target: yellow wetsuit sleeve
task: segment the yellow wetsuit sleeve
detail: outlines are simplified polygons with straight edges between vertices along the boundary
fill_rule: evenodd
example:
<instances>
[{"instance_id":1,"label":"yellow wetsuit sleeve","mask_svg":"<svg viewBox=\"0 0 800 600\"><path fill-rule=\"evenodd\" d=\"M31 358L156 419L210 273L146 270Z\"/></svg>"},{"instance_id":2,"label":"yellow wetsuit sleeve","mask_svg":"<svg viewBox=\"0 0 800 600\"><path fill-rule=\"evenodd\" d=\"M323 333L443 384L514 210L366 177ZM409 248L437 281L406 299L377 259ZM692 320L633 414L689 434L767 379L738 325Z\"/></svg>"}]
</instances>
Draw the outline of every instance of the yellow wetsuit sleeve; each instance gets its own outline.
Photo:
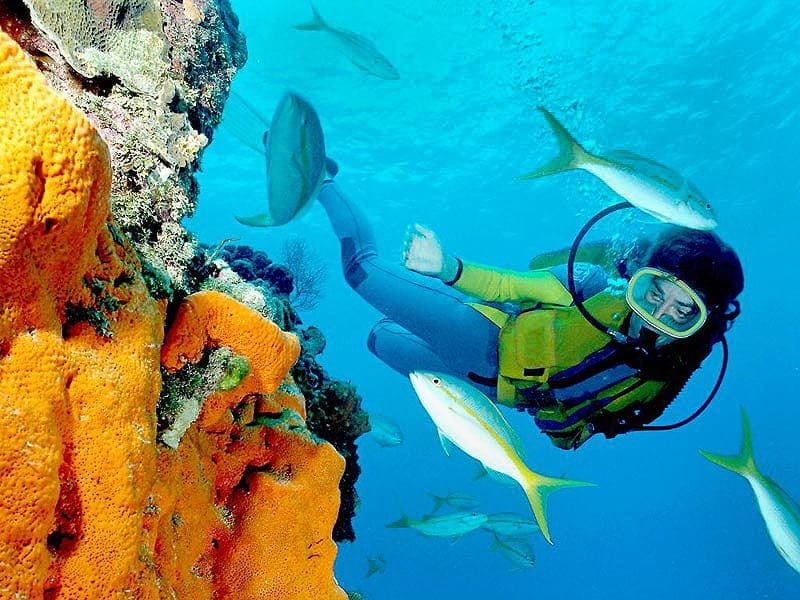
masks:
<instances>
[{"instance_id":1,"label":"yellow wetsuit sleeve","mask_svg":"<svg viewBox=\"0 0 800 600\"><path fill-rule=\"evenodd\" d=\"M556 276L547 270L519 271L500 269L461 260L460 276L451 285L456 289L466 294L481 300L496 302L529 302L569 306L572 302L572 297Z\"/></svg>"}]
</instances>

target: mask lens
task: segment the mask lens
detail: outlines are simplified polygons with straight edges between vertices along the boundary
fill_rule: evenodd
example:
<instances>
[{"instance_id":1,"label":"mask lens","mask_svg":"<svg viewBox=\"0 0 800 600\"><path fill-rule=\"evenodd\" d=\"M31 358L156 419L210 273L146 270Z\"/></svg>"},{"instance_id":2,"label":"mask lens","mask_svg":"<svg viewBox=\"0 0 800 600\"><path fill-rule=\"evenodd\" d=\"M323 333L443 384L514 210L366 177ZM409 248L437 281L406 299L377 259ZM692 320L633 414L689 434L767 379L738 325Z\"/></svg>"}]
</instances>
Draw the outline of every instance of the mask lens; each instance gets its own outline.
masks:
<instances>
[{"instance_id":1,"label":"mask lens","mask_svg":"<svg viewBox=\"0 0 800 600\"><path fill-rule=\"evenodd\" d=\"M650 328L674 338L685 338L696 332L704 323L707 315L705 305L696 292L679 279L668 273L648 267L638 270L630 280L626 297L628 304L635 313L641 317Z\"/></svg>"}]
</instances>

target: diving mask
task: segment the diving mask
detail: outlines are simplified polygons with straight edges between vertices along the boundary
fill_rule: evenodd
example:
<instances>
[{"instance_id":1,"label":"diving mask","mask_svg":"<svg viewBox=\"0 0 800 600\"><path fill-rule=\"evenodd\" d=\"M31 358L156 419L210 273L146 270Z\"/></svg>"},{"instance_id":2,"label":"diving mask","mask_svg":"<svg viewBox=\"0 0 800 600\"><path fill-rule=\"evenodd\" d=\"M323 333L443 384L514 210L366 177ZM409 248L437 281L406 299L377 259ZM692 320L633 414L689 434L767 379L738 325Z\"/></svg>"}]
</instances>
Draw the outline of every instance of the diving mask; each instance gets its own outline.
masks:
<instances>
[{"instance_id":1,"label":"diving mask","mask_svg":"<svg viewBox=\"0 0 800 600\"><path fill-rule=\"evenodd\" d=\"M705 304L698 294L688 285L670 273L651 267L644 267L634 273L629 282L626 297L628 305L645 323L650 328L669 337L681 339L689 337L700 329L706 321L707 311Z\"/></svg>"}]
</instances>

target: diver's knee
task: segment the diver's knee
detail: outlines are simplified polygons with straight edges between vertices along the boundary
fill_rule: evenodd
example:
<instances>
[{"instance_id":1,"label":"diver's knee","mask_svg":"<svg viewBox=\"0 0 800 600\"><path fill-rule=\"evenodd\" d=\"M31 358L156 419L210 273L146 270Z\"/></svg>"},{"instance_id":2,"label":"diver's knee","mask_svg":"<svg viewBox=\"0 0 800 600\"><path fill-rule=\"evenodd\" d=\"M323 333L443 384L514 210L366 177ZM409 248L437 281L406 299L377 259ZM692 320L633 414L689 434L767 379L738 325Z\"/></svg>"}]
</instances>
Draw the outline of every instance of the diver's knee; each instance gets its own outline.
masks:
<instances>
[{"instance_id":1,"label":"diver's knee","mask_svg":"<svg viewBox=\"0 0 800 600\"><path fill-rule=\"evenodd\" d=\"M365 267L365 260L377 254L373 247L364 248L359 246L352 237L346 237L341 239L341 258L343 271L345 279L352 289L356 289L367 279L368 273Z\"/></svg>"},{"instance_id":2,"label":"diver's knee","mask_svg":"<svg viewBox=\"0 0 800 600\"><path fill-rule=\"evenodd\" d=\"M368 335L367 340L367 347L370 353L376 356L378 355L377 350L377 337L376 328L378 327L377 325L371 329Z\"/></svg>"},{"instance_id":3,"label":"diver's knee","mask_svg":"<svg viewBox=\"0 0 800 600\"><path fill-rule=\"evenodd\" d=\"M393 322L387 318L383 318L374 325L369 332L367 339L367 348L372 354L380 358L380 355L378 349L378 342L379 336L384 335L387 330L390 329Z\"/></svg>"}]
</instances>

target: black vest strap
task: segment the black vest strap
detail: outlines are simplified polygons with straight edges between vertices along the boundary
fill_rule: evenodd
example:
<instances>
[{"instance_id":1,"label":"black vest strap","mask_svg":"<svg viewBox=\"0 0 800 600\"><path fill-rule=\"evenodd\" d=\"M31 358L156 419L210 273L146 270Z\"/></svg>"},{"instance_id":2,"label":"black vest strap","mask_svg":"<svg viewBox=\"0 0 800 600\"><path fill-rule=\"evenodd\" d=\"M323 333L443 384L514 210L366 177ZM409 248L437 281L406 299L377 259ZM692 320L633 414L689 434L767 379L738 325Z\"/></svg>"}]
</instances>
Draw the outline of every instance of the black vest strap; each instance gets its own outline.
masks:
<instances>
[{"instance_id":1,"label":"black vest strap","mask_svg":"<svg viewBox=\"0 0 800 600\"><path fill-rule=\"evenodd\" d=\"M588 356L577 365L560 371L549 378L548 384L551 389L558 389L567 388L579 384L604 371L622 364L625 362L622 352L611 343Z\"/></svg>"},{"instance_id":2,"label":"black vest strap","mask_svg":"<svg viewBox=\"0 0 800 600\"><path fill-rule=\"evenodd\" d=\"M479 375L471 371L467 373L467 378L476 383L487 386L492 387L496 387L498 382L497 377L487 377Z\"/></svg>"}]
</instances>

